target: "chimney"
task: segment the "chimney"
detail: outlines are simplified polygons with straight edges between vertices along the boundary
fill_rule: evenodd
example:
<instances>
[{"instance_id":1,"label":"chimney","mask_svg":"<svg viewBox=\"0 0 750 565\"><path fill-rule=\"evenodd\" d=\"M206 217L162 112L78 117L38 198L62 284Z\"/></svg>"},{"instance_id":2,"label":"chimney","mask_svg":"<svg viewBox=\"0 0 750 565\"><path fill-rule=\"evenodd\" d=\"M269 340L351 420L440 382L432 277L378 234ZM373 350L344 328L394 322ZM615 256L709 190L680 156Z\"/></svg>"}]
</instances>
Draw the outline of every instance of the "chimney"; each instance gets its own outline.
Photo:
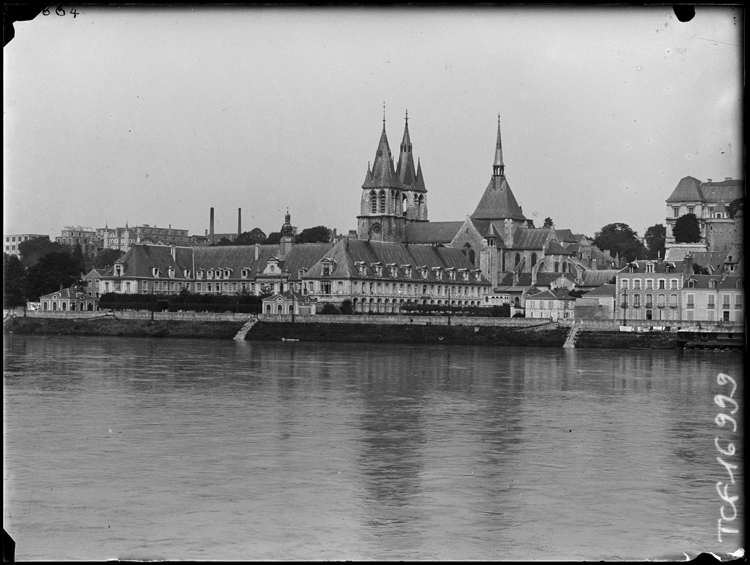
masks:
<instances>
[{"instance_id":1,"label":"chimney","mask_svg":"<svg viewBox=\"0 0 750 565\"><path fill-rule=\"evenodd\" d=\"M237 232L238 236L241 235L242 232L241 227L241 208L238 208L238 228Z\"/></svg>"},{"instance_id":2,"label":"chimney","mask_svg":"<svg viewBox=\"0 0 750 565\"><path fill-rule=\"evenodd\" d=\"M693 274L693 260L692 256L689 252L685 257L684 260L685 270L685 274L689 275Z\"/></svg>"},{"instance_id":3,"label":"chimney","mask_svg":"<svg viewBox=\"0 0 750 565\"><path fill-rule=\"evenodd\" d=\"M170 250L172 258L172 259L176 261L176 247L174 243L170 244Z\"/></svg>"},{"instance_id":4,"label":"chimney","mask_svg":"<svg viewBox=\"0 0 750 565\"><path fill-rule=\"evenodd\" d=\"M214 244L214 209L212 206L210 209L210 242Z\"/></svg>"},{"instance_id":5,"label":"chimney","mask_svg":"<svg viewBox=\"0 0 750 565\"><path fill-rule=\"evenodd\" d=\"M255 245L255 250L254 257L255 255L255 260L256 262L259 258L260 245L261 244L257 243Z\"/></svg>"}]
</instances>

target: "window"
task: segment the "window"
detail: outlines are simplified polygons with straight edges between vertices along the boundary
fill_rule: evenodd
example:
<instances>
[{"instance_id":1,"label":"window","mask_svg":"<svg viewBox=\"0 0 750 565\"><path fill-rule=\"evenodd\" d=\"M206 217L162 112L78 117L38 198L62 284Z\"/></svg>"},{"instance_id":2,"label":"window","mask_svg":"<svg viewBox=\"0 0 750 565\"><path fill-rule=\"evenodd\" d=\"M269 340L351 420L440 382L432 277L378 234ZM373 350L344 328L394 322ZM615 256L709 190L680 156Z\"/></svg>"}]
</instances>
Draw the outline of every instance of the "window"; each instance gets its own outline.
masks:
<instances>
[{"instance_id":1,"label":"window","mask_svg":"<svg viewBox=\"0 0 750 565\"><path fill-rule=\"evenodd\" d=\"M665 294L659 294L657 300L657 306L660 308L664 308L666 305L666 298Z\"/></svg>"},{"instance_id":2,"label":"window","mask_svg":"<svg viewBox=\"0 0 750 565\"><path fill-rule=\"evenodd\" d=\"M692 280L692 279L688 281L687 286L689 288L694 288L695 286L695 280Z\"/></svg>"},{"instance_id":3,"label":"window","mask_svg":"<svg viewBox=\"0 0 750 565\"><path fill-rule=\"evenodd\" d=\"M370 199L371 201L371 213L375 214L376 212L377 214L377 195L375 191L371 191Z\"/></svg>"},{"instance_id":4,"label":"window","mask_svg":"<svg viewBox=\"0 0 750 565\"><path fill-rule=\"evenodd\" d=\"M666 289L666 280L664 279L659 279L658 282L658 286L659 290L663 290Z\"/></svg>"},{"instance_id":5,"label":"window","mask_svg":"<svg viewBox=\"0 0 750 565\"><path fill-rule=\"evenodd\" d=\"M640 294L634 294L633 297L633 307L635 308L639 308L640 306Z\"/></svg>"},{"instance_id":6,"label":"window","mask_svg":"<svg viewBox=\"0 0 750 565\"><path fill-rule=\"evenodd\" d=\"M647 263L646 266L646 273L653 273L654 271L654 265L651 263Z\"/></svg>"},{"instance_id":7,"label":"window","mask_svg":"<svg viewBox=\"0 0 750 565\"><path fill-rule=\"evenodd\" d=\"M695 306L695 295L691 293L688 293L686 299L687 297L686 303L687 301L686 307L689 309L693 309Z\"/></svg>"},{"instance_id":8,"label":"window","mask_svg":"<svg viewBox=\"0 0 750 565\"><path fill-rule=\"evenodd\" d=\"M628 302L627 297L628 297L627 293L623 293L622 296L622 300L621 302L622 308L627 308Z\"/></svg>"},{"instance_id":9,"label":"window","mask_svg":"<svg viewBox=\"0 0 750 565\"><path fill-rule=\"evenodd\" d=\"M320 284L321 294L331 294L331 289L332 285L330 281L321 281Z\"/></svg>"},{"instance_id":10,"label":"window","mask_svg":"<svg viewBox=\"0 0 750 565\"><path fill-rule=\"evenodd\" d=\"M676 308L678 305L678 295L673 293L674 294L670 294L670 304L669 304L671 308Z\"/></svg>"},{"instance_id":11,"label":"window","mask_svg":"<svg viewBox=\"0 0 750 565\"><path fill-rule=\"evenodd\" d=\"M723 294L722 297L722 306L725 310L730 308L730 295L728 294Z\"/></svg>"},{"instance_id":12,"label":"window","mask_svg":"<svg viewBox=\"0 0 750 565\"><path fill-rule=\"evenodd\" d=\"M679 216L679 207L673 207L673 216L674 218L678 218Z\"/></svg>"},{"instance_id":13,"label":"window","mask_svg":"<svg viewBox=\"0 0 750 565\"><path fill-rule=\"evenodd\" d=\"M384 213L386 209L386 196L385 191L381 190L379 195L380 211L382 213Z\"/></svg>"},{"instance_id":14,"label":"window","mask_svg":"<svg viewBox=\"0 0 750 565\"><path fill-rule=\"evenodd\" d=\"M640 290L641 288L641 280L639 279L634 279L633 282L633 289L636 290Z\"/></svg>"},{"instance_id":15,"label":"window","mask_svg":"<svg viewBox=\"0 0 750 565\"><path fill-rule=\"evenodd\" d=\"M693 206L689 206L688 209L688 214L694 214L694 208Z\"/></svg>"},{"instance_id":16,"label":"window","mask_svg":"<svg viewBox=\"0 0 750 565\"><path fill-rule=\"evenodd\" d=\"M716 286L716 280L712 279L709 282L709 288L715 288Z\"/></svg>"},{"instance_id":17,"label":"window","mask_svg":"<svg viewBox=\"0 0 750 565\"><path fill-rule=\"evenodd\" d=\"M653 295L651 294L646 294L646 302L645 307L648 308L652 308L653 306Z\"/></svg>"},{"instance_id":18,"label":"window","mask_svg":"<svg viewBox=\"0 0 750 565\"><path fill-rule=\"evenodd\" d=\"M679 288L677 279L670 279L670 290L675 290Z\"/></svg>"},{"instance_id":19,"label":"window","mask_svg":"<svg viewBox=\"0 0 750 565\"><path fill-rule=\"evenodd\" d=\"M628 289L629 287L629 280L627 279L622 279L621 281L621 285L622 289Z\"/></svg>"},{"instance_id":20,"label":"window","mask_svg":"<svg viewBox=\"0 0 750 565\"><path fill-rule=\"evenodd\" d=\"M743 298L741 294L736 294L735 297L735 309L741 309L743 304L742 305L742 300Z\"/></svg>"},{"instance_id":21,"label":"window","mask_svg":"<svg viewBox=\"0 0 750 565\"><path fill-rule=\"evenodd\" d=\"M654 283L653 279L647 279L646 282L646 289L648 290L652 290L654 287Z\"/></svg>"}]
</instances>

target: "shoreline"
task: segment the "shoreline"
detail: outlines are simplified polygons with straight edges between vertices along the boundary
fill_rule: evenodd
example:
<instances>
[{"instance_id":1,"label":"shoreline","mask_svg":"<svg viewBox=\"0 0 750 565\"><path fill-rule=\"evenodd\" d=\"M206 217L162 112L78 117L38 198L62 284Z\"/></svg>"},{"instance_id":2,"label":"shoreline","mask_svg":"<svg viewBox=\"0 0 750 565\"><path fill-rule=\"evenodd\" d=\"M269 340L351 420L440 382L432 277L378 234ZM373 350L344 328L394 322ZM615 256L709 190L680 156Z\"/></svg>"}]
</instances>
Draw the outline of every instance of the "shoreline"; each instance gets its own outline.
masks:
<instances>
[{"instance_id":1,"label":"shoreline","mask_svg":"<svg viewBox=\"0 0 750 565\"><path fill-rule=\"evenodd\" d=\"M273 341L383 343L477 345L500 347L543 347L562 348L570 332L568 327L551 324L523 327L495 326L358 323L344 323L273 321L257 321L244 336L246 341ZM4 321L3 332L26 335L64 335L169 338L233 339L244 325L244 321L168 320L128 319L102 316L98 317L71 319L32 317L15 317ZM574 346L579 349L628 349L673 350L678 348L676 332L623 332L607 330L578 329Z\"/></svg>"}]
</instances>

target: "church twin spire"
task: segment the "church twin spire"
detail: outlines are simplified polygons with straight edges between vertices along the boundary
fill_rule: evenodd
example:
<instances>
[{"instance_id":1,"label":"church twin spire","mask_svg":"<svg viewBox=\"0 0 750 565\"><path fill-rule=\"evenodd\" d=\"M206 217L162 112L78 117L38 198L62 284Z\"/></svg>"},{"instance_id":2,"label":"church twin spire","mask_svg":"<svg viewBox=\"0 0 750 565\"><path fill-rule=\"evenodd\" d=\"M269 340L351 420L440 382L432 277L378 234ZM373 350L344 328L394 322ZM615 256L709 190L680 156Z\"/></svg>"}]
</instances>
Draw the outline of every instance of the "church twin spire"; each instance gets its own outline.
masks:
<instances>
[{"instance_id":1,"label":"church twin spire","mask_svg":"<svg viewBox=\"0 0 750 565\"><path fill-rule=\"evenodd\" d=\"M501 133L500 120L500 114L498 114L498 126L496 147L495 158L493 166L493 176L497 176L504 177L504 165L502 151Z\"/></svg>"}]
</instances>

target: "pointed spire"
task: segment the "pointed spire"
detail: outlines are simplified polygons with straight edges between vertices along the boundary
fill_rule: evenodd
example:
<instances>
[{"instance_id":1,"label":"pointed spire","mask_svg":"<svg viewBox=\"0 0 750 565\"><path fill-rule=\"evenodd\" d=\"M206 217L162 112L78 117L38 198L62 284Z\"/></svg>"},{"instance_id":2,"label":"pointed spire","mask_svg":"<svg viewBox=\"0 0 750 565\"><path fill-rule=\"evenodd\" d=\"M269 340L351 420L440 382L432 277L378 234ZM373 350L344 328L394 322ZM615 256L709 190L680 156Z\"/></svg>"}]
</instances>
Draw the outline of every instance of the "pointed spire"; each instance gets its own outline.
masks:
<instances>
[{"instance_id":1,"label":"pointed spire","mask_svg":"<svg viewBox=\"0 0 750 565\"><path fill-rule=\"evenodd\" d=\"M384 100L383 105L383 132L385 132L386 113L386 105Z\"/></svg>"},{"instance_id":2,"label":"pointed spire","mask_svg":"<svg viewBox=\"0 0 750 565\"><path fill-rule=\"evenodd\" d=\"M405 127L402 141L400 147L400 154L396 170L399 180L404 186L409 187L416 182L416 175L413 161L412 144L410 140L410 136L408 126L408 110L406 110Z\"/></svg>"},{"instance_id":3,"label":"pointed spire","mask_svg":"<svg viewBox=\"0 0 750 565\"><path fill-rule=\"evenodd\" d=\"M362 188L378 188L382 187L397 188L403 188L396 173L393 162L393 157L390 150L385 129L383 129L375 158L372 164L372 168L370 177L370 181L364 184Z\"/></svg>"},{"instance_id":4,"label":"pointed spire","mask_svg":"<svg viewBox=\"0 0 750 565\"><path fill-rule=\"evenodd\" d=\"M418 192L427 192L423 176L421 165L421 160L418 159L418 164L417 168L416 179L411 189Z\"/></svg>"},{"instance_id":5,"label":"pointed spire","mask_svg":"<svg viewBox=\"0 0 750 565\"><path fill-rule=\"evenodd\" d=\"M504 176L504 165L502 151L501 133L500 120L500 114L498 114L498 127L496 147L495 158L493 166L493 176Z\"/></svg>"}]
</instances>

